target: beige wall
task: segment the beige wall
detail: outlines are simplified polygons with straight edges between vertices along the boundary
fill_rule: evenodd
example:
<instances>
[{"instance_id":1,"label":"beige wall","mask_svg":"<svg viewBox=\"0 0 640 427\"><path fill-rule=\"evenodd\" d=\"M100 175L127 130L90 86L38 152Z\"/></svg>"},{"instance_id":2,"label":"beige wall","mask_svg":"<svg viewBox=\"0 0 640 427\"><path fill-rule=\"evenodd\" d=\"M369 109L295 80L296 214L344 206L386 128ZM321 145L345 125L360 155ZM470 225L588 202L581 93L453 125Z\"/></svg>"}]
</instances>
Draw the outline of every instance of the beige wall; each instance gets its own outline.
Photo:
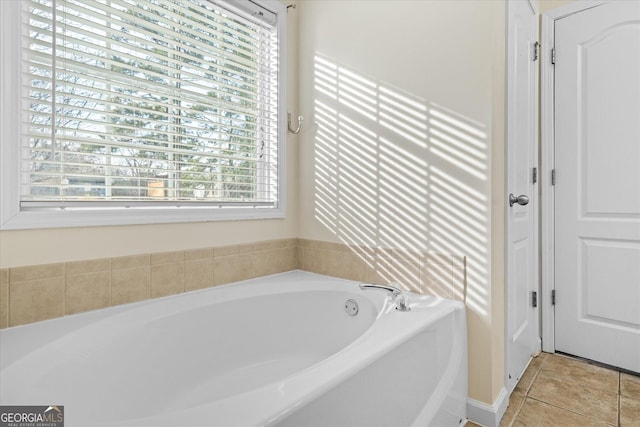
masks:
<instances>
[{"instance_id":1,"label":"beige wall","mask_svg":"<svg viewBox=\"0 0 640 427\"><path fill-rule=\"evenodd\" d=\"M179 251L207 247L232 245L261 241L296 237L297 229L297 203L298 145L296 136L289 134L286 148L287 158L287 211L285 219L278 219L255 221L229 221L198 223L122 226L24 230L16 231L0 231L0 268L94 259L170 251ZM289 42L287 47L288 55L288 108L297 108L297 39L297 14L288 13Z\"/></svg>"},{"instance_id":2,"label":"beige wall","mask_svg":"<svg viewBox=\"0 0 640 427\"><path fill-rule=\"evenodd\" d=\"M503 215L504 155L505 10L503 2L452 1L300 1L298 7L300 31L300 105L306 120L300 142L299 238L343 243L348 245L436 252L465 257L469 336L470 397L491 404L504 386L504 219Z\"/></svg>"},{"instance_id":3,"label":"beige wall","mask_svg":"<svg viewBox=\"0 0 640 427\"><path fill-rule=\"evenodd\" d=\"M3 268L114 257L150 253L185 250L216 246L222 246L285 238L294 238L296 231L296 206L289 206L287 218L282 220L248 221L150 225L52 229L13 231L3 231L0 235L0 267Z\"/></svg>"}]
</instances>

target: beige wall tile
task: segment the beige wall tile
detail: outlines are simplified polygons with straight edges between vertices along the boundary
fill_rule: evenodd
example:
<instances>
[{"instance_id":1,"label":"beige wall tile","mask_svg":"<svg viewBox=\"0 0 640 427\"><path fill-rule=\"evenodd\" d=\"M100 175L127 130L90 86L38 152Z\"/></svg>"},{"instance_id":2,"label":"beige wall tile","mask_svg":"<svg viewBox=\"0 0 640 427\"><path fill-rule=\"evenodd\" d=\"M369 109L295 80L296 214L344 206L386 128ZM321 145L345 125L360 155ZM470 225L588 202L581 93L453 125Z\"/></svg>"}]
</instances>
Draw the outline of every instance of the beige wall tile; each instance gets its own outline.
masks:
<instances>
[{"instance_id":1,"label":"beige wall tile","mask_svg":"<svg viewBox=\"0 0 640 427\"><path fill-rule=\"evenodd\" d=\"M298 252L296 246L287 246L281 250L279 261L279 272L284 272L294 270L298 268Z\"/></svg>"},{"instance_id":2,"label":"beige wall tile","mask_svg":"<svg viewBox=\"0 0 640 427\"><path fill-rule=\"evenodd\" d=\"M315 242L315 244L318 248L323 249L328 251L343 252L351 253L353 250L349 245L341 243L331 242L325 242L319 241L321 242Z\"/></svg>"},{"instance_id":3,"label":"beige wall tile","mask_svg":"<svg viewBox=\"0 0 640 427\"><path fill-rule=\"evenodd\" d=\"M372 283L399 283L403 289L414 292L451 298L463 299L466 274L464 269L452 269L451 255L445 254L427 253L411 250L399 250L380 248L376 248L372 251L376 255L367 259L365 267L365 281ZM419 264L417 260L423 260Z\"/></svg>"},{"instance_id":4,"label":"beige wall tile","mask_svg":"<svg viewBox=\"0 0 640 427\"><path fill-rule=\"evenodd\" d=\"M200 249L186 250L184 254L185 261L201 260L206 259L213 258L214 254L214 248L202 248Z\"/></svg>"},{"instance_id":5,"label":"beige wall tile","mask_svg":"<svg viewBox=\"0 0 640 427\"><path fill-rule=\"evenodd\" d=\"M458 255L454 254L453 256L452 254L452 259L453 267L456 268L465 269L466 267L466 256L462 255Z\"/></svg>"},{"instance_id":6,"label":"beige wall tile","mask_svg":"<svg viewBox=\"0 0 640 427\"><path fill-rule=\"evenodd\" d=\"M32 280L66 276L67 290L63 293L68 305L62 309L68 314L173 294L297 269L348 279L376 283L399 283L403 289L463 299L466 261L465 257L390 248L377 248L303 239L289 238L248 244L121 257L6 269L0 270L0 283L18 278ZM10 325L11 302L8 297L4 313L0 303L0 326L4 315ZM51 317L51 309L41 315ZM7 295L11 291L7 285Z\"/></svg>"},{"instance_id":7,"label":"beige wall tile","mask_svg":"<svg viewBox=\"0 0 640 427\"><path fill-rule=\"evenodd\" d=\"M66 277L65 298L65 310L66 314L71 314L108 307L111 305L111 271L100 271L98 272L72 275Z\"/></svg>"},{"instance_id":8,"label":"beige wall tile","mask_svg":"<svg viewBox=\"0 0 640 427\"><path fill-rule=\"evenodd\" d=\"M393 268L393 274L390 282L396 284L396 286L403 290L413 292L422 293L420 264L417 262L412 262L405 259L394 259L392 264Z\"/></svg>"},{"instance_id":9,"label":"beige wall tile","mask_svg":"<svg viewBox=\"0 0 640 427\"><path fill-rule=\"evenodd\" d=\"M11 268L9 274L9 282L19 282L42 279L48 279L56 277L64 277L64 263L57 263L55 264L47 264L30 266Z\"/></svg>"},{"instance_id":10,"label":"beige wall tile","mask_svg":"<svg viewBox=\"0 0 640 427\"><path fill-rule=\"evenodd\" d=\"M238 245L238 253L243 254L253 252L265 251L272 250L280 248L283 244L282 240L270 240L268 241L258 242L246 244Z\"/></svg>"},{"instance_id":11,"label":"beige wall tile","mask_svg":"<svg viewBox=\"0 0 640 427\"><path fill-rule=\"evenodd\" d=\"M66 263L65 267L66 271L65 272L67 276L81 274L98 272L105 271L109 271L111 268L111 260L107 258L108 259L100 259L83 261L71 262Z\"/></svg>"},{"instance_id":12,"label":"beige wall tile","mask_svg":"<svg viewBox=\"0 0 640 427\"><path fill-rule=\"evenodd\" d=\"M251 257L254 264L254 272L255 277L264 276L274 274L278 272L278 266L277 266L279 255L279 249L273 249L264 251L246 255L252 255ZM241 259L244 257L240 254Z\"/></svg>"},{"instance_id":13,"label":"beige wall tile","mask_svg":"<svg viewBox=\"0 0 640 427\"><path fill-rule=\"evenodd\" d=\"M297 263L297 250L292 247L284 247L281 248L255 253L252 258L255 263L255 271L256 277L275 274L296 269Z\"/></svg>"},{"instance_id":14,"label":"beige wall tile","mask_svg":"<svg viewBox=\"0 0 640 427\"><path fill-rule=\"evenodd\" d=\"M441 253L430 251L428 251L423 254L424 258L423 262L429 264L438 264L448 266L452 266L453 258L451 254Z\"/></svg>"},{"instance_id":15,"label":"beige wall tile","mask_svg":"<svg viewBox=\"0 0 640 427\"><path fill-rule=\"evenodd\" d=\"M55 278L43 279L20 282L12 282L9 287L9 326L15 326L58 317L64 316L64 277L57 277Z\"/></svg>"},{"instance_id":16,"label":"beige wall tile","mask_svg":"<svg viewBox=\"0 0 640 427\"><path fill-rule=\"evenodd\" d=\"M303 270L325 275L359 281L364 281L371 269L371 264L364 255L358 255L348 251L338 250L330 250L324 249L333 245L319 245L316 248L313 243L312 245L299 248L298 255L298 268Z\"/></svg>"},{"instance_id":17,"label":"beige wall tile","mask_svg":"<svg viewBox=\"0 0 640 427\"><path fill-rule=\"evenodd\" d=\"M9 268L2 268L0 271L0 329L8 327L9 323Z\"/></svg>"},{"instance_id":18,"label":"beige wall tile","mask_svg":"<svg viewBox=\"0 0 640 427\"><path fill-rule=\"evenodd\" d=\"M150 265L150 255L146 254L142 255L127 256L112 258L111 261L111 266L112 270L121 270L135 268L145 267Z\"/></svg>"},{"instance_id":19,"label":"beige wall tile","mask_svg":"<svg viewBox=\"0 0 640 427\"><path fill-rule=\"evenodd\" d=\"M400 288L406 291L417 292L421 292L420 283L420 264L403 259L380 257L376 257L365 263L365 276L363 280L368 283L385 284L391 284Z\"/></svg>"},{"instance_id":20,"label":"beige wall tile","mask_svg":"<svg viewBox=\"0 0 640 427\"><path fill-rule=\"evenodd\" d=\"M433 295L445 298L453 298L454 295L452 286L453 274L451 263L433 263L427 262L422 264L421 265L421 283L422 293L429 295Z\"/></svg>"},{"instance_id":21,"label":"beige wall tile","mask_svg":"<svg viewBox=\"0 0 640 427\"><path fill-rule=\"evenodd\" d=\"M319 250L330 251L351 252L349 246L342 243L331 242L311 240L299 239L299 241L302 241L302 247L309 248L313 248Z\"/></svg>"},{"instance_id":22,"label":"beige wall tile","mask_svg":"<svg viewBox=\"0 0 640 427\"><path fill-rule=\"evenodd\" d=\"M311 254L314 250L304 246L297 246L297 252L298 264L297 268L302 270L311 272L315 272L312 265L313 260ZM301 240L303 239L298 239Z\"/></svg>"},{"instance_id":23,"label":"beige wall tile","mask_svg":"<svg viewBox=\"0 0 640 427\"><path fill-rule=\"evenodd\" d=\"M355 254L337 251L321 251L321 256L328 258L323 261L324 274L345 279L359 281L364 281L366 264L364 260Z\"/></svg>"},{"instance_id":24,"label":"beige wall tile","mask_svg":"<svg viewBox=\"0 0 640 427\"><path fill-rule=\"evenodd\" d=\"M328 257L324 255L326 251L321 250L310 246L302 247L298 254L299 257L298 262L298 267L303 270L326 275L329 270L326 265L327 263Z\"/></svg>"},{"instance_id":25,"label":"beige wall tile","mask_svg":"<svg viewBox=\"0 0 640 427\"><path fill-rule=\"evenodd\" d=\"M298 238L297 241L297 246L300 247L310 247L312 243L312 240L300 238Z\"/></svg>"},{"instance_id":26,"label":"beige wall tile","mask_svg":"<svg viewBox=\"0 0 640 427\"><path fill-rule=\"evenodd\" d=\"M117 305L144 300L150 298L150 265L145 267L122 269L118 270L112 269L111 278L111 305Z\"/></svg>"},{"instance_id":27,"label":"beige wall tile","mask_svg":"<svg viewBox=\"0 0 640 427\"><path fill-rule=\"evenodd\" d=\"M214 264L213 257L185 261L184 279L185 291L190 291L210 287L214 285Z\"/></svg>"},{"instance_id":28,"label":"beige wall tile","mask_svg":"<svg viewBox=\"0 0 640 427\"><path fill-rule=\"evenodd\" d=\"M169 264L160 264L151 266L151 297L153 298L176 294L184 292L185 287L184 282L184 263L173 263Z\"/></svg>"},{"instance_id":29,"label":"beige wall tile","mask_svg":"<svg viewBox=\"0 0 640 427\"><path fill-rule=\"evenodd\" d=\"M264 252L252 252L250 253L242 253L238 254L237 268L236 275L236 280L245 280L257 277L259 277L259 270L260 266L259 263Z\"/></svg>"},{"instance_id":30,"label":"beige wall tile","mask_svg":"<svg viewBox=\"0 0 640 427\"><path fill-rule=\"evenodd\" d=\"M230 245L232 246L215 247L213 248L214 252L214 257L226 256L233 255L237 255L238 253L238 245Z\"/></svg>"},{"instance_id":31,"label":"beige wall tile","mask_svg":"<svg viewBox=\"0 0 640 427\"><path fill-rule=\"evenodd\" d=\"M239 256L237 255L219 256L214 257L214 285L219 285L229 283L240 280L238 271L239 267Z\"/></svg>"},{"instance_id":32,"label":"beige wall tile","mask_svg":"<svg viewBox=\"0 0 640 427\"><path fill-rule=\"evenodd\" d=\"M454 267L452 270L452 298L459 301L465 301L466 295L466 269Z\"/></svg>"},{"instance_id":33,"label":"beige wall tile","mask_svg":"<svg viewBox=\"0 0 640 427\"><path fill-rule=\"evenodd\" d=\"M373 248L373 255L377 257L377 258L388 259L394 259L395 257L394 250L390 248L383 248L377 247L379 248Z\"/></svg>"},{"instance_id":34,"label":"beige wall tile","mask_svg":"<svg viewBox=\"0 0 640 427\"><path fill-rule=\"evenodd\" d=\"M394 249L392 252L392 256L395 260L400 261L405 261L417 264L422 262L424 255L421 251L406 249Z\"/></svg>"},{"instance_id":35,"label":"beige wall tile","mask_svg":"<svg viewBox=\"0 0 640 427\"><path fill-rule=\"evenodd\" d=\"M176 251L174 252L167 252L157 253L151 254L150 260L150 264L153 265L165 264L174 263L179 263L184 262L185 256L184 251Z\"/></svg>"},{"instance_id":36,"label":"beige wall tile","mask_svg":"<svg viewBox=\"0 0 640 427\"><path fill-rule=\"evenodd\" d=\"M348 253L356 255L358 258L366 263L370 263L370 260L374 257L375 253L374 248L358 245L353 245L349 246L344 246L350 249L346 252Z\"/></svg>"},{"instance_id":37,"label":"beige wall tile","mask_svg":"<svg viewBox=\"0 0 640 427\"><path fill-rule=\"evenodd\" d=\"M5 282L0 282L0 329L8 327L9 323L9 284Z\"/></svg>"},{"instance_id":38,"label":"beige wall tile","mask_svg":"<svg viewBox=\"0 0 640 427\"><path fill-rule=\"evenodd\" d=\"M386 284L392 282L393 272L393 258L380 257L376 256L368 259L365 263L365 276L364 281L368 283L379 284Z\"/></svg>"},{"instance_id":39,"label":"beige wall tile","mask_svg":"<svg viewBox=\"0 0 640 427\"><path fill-rule=\"evenodd\" d=\"M290 238L288 239L283 239L283 246L289 248L298 246L298 239L296 238Z\"/></svg>"},{"instance_id":40,"label":"beige wall tile","mask_svg":"<svg viewBox=\"0 0 640 427\"><path fill-rule=\"evenodd\" d=\"M321 274L331 275L332 272L334 276L339 277L338 274L332 266L333 259L332 254L334 253L333 251L315 248L305 248L305 253L312 259L306 260L309 262L313 269L312 271Z\"/></svg>"}]
</instances>

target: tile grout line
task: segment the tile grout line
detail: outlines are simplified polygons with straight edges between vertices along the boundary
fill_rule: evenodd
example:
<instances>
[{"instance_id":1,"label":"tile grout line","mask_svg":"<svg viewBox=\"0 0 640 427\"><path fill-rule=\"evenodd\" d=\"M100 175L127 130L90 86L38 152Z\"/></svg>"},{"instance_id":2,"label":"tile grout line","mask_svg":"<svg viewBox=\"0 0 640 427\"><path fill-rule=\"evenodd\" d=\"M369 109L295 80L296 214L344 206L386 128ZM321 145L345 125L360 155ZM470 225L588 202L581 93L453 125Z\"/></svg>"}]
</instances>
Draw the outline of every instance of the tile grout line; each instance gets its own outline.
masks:
<instances>
[{"instance_id":1,"label":"tile grout line","mask_svg":"<svg viewBox=\"0 0 640 427\"><path fill-rule=\"evenodd\" d=\"M540 365L535 373L531 382L527 388L524 393L524 397L522 401L516 410L512 420L507 427L513 427L518 418L521 411L524 406L529 395L529 393L535 382L545 363L548 356L545 356L544 360L540 364Z\"/></svg>"},{"instance_id":2,"label":"tile grout line","mask_svg":"<svg viewBox=\"0 0 640 427\"><path fill-rule=\"evenodd\" d=\"M566 412L570 412L571 413L590 420L598 423L602 423L609 426L613 426L612 425L606 421L601 420L575 411L570 409L559 406L550 402L545 401L534 397L527 397L538 402L548 405Z\"/></svg>"},{"instance_id":3,"label":"tile grout line","mask_svg":"<svg viewBox=\"0 0 640 427\"><path fill-rule=\"evenodd\" d=\"M527 398L527 393L525 393L524 397L516 410L512 420L511 421L507 427L513 427L518 418L519 415L526 402Z\"/></svg>"},{"instance_id":4,"label":"tile grout line","mask_svg":"<svg viewBox=\"0 0 640 427\"><path fill-rule=\"evenodd\" d=\"M621 375L622 375L620 371L618 371L618 393L617 422L617 426L620 427L621 425L621 379L622 381Z\"/></svg>"}]
</instances>

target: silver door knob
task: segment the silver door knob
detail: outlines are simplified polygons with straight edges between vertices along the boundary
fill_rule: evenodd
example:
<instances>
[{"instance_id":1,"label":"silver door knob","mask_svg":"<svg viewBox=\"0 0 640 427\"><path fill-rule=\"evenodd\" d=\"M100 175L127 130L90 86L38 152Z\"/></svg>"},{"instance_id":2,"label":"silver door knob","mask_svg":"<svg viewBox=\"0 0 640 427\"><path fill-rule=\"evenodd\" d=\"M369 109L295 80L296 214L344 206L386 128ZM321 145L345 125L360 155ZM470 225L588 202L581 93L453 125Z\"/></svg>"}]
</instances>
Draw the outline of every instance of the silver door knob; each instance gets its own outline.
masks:
<instances>
[{"instance_id":1,"label":"silver door knob","mask_svg":"<svg viewBox=\"0 0 640 427\"><path fill-rule=\"evenodd\" d=\"M516 203L523 206L528 204L529 200L528 196L525 195L515 196L511 193L509 196L509 204L511 208L515 203Z\"/></svg>"}]
</instances>

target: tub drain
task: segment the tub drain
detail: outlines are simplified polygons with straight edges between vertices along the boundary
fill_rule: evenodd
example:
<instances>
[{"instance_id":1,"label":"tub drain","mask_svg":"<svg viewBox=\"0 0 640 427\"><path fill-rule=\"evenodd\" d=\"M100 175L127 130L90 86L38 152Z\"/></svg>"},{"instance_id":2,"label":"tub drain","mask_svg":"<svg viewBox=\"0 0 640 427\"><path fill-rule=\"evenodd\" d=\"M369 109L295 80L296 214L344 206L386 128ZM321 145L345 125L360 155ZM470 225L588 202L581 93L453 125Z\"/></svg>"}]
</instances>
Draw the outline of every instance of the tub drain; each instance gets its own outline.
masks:
<instances>
[{"instance_id":1,"label":"tub drain","mask_svg":"<svg viewBox=\"0 0 640 427\"><path fill-rule=\"evenodd\" d=\"M357 302L353 299L347 299L345 303L345 310L348 315L353 316L357 315L359 308Z\"/></svg>"}]
</instances>

